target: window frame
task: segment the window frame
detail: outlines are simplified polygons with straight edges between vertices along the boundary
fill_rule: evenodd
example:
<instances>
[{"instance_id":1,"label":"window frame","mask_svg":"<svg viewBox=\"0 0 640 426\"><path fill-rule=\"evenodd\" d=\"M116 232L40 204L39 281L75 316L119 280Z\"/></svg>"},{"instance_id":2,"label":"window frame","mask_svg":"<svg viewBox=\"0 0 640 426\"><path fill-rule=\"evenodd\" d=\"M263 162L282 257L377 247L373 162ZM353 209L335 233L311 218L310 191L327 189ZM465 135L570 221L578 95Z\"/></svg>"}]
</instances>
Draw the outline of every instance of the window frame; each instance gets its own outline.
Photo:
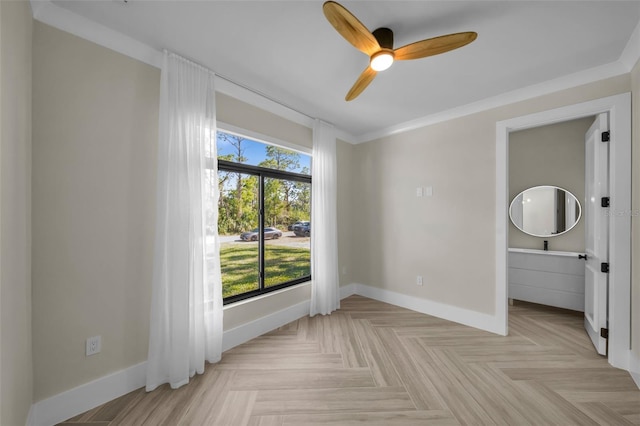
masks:
<instances>
[{"instance_id":1,"label":"window frame","mask_svg":"<svg viewBox=\"0 0 640 426\"><path fill-rule=\"evenodd\" d=\"M303 283L311 281L311 273L307 276L302 277L282 283L265 287L265 246L264 231L265 227L264 222L265 218L264 211L265 200L264 199L264 183L266 178L270 178L281 179L311 184L312 180L312 176L298 173L285 171L229 161L225 160L217 160L218 171L247 174L258 177L258 226L259 230L258 249L258 289L223 298L223 305L226 305L269 293ZM256 142L265 143L255 138L249 137L239 134L239 136L245 137ZM228 132L223 129L218 128L218 131L237 134L234 132ZM264 143L268 145L280 146L274 144ZM282 146L282 148L291 149L290 147ZM213 168L209 163L206 167Z\"/></svg>"}]
</instances>

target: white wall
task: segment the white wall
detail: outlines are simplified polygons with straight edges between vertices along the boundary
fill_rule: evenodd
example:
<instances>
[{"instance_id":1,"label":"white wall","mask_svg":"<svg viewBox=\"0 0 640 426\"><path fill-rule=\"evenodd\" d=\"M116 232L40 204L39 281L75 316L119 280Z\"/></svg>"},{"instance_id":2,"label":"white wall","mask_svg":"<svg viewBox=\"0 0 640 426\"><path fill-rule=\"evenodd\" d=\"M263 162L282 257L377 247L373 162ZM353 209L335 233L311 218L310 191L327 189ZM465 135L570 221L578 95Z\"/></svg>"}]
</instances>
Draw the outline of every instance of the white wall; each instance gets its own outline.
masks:
<instances>
[{"instance_id":1,"label":"white wall","mask_svg":"<svg viewBox=\"0 0 640 426\"><path fill-rule=\"evenodd\" d=\"M585 149L584 136L594 118L585 118L556 124L509 133L509 202L522 191L533 186L544 185L558 186L570 191L576 196L582 207L584 203L585 173ZM584 215L574 229L562 235L544 238L530 236L519 230L510 222L509 233L509 247L543 249L543 239L549 240L549 250L581 252L585 249L584 234Z\"/></svg>"},{"instance_id":2,"label":"white wall","mask_svg":"<svg viewBox=\"0 0 640 426\"><path fill-rule=\"evenodd\" d=\"M0 424L9 426L25 424L32 399L33 383L32 355L31 282L31 121L32 20L28 1L1 1L0 6L0 320Z\"/></svg>"},{"instance_id":3,"label":"white wall","mask_svg":"<svg viewBox=\"0 0 640 426\"><path fill-rule=\"evenodd\" d=\"M354 250L359 248L359 238L353 231L352 213L361 212L357 205L353 205L353 195L357 188L353 186L353 177L354 165L357 160L354 156L354 146L350 144L337 140L337 166L338 188L337 201L338 241L340 285L344 286L354 282L354 268L352 255ZM359 220L356 216L354 220Z\"/></svg>"},{"instance_id":4,"label":"white wall","mask_svg":"<svg viewBox=\"0 0 640 426\"><path fill-rule=\"evenodd\" d=\"M155 212L156 152L158 123L159 71L142 63L37 22L34 29L33 224L33 326L35 386L33 398L37 401L107 374L146 360L147 349ZM87 358L84 352L85 338L102 335L102 353Z\"/></svg>"},{"instance_id":5,"label":"white wall","mask_svg":"<svg viewBox=\"0 0 640 426\"><path fill-rule=\"evenodd\" d=\"M496 122L507 119L629 91L632 85L628 74L421 128L356 146L354 154L357 169L354 173L353 211L361 212L357 220L353 219L353 232L358 238L358 249L352 252L356 282L493 316L495 309L495 160ZM417 186L433 186L433 197L416 198ZM416 286L416 275L423 275L425 286Z\"/></svg>"}]
</instances>

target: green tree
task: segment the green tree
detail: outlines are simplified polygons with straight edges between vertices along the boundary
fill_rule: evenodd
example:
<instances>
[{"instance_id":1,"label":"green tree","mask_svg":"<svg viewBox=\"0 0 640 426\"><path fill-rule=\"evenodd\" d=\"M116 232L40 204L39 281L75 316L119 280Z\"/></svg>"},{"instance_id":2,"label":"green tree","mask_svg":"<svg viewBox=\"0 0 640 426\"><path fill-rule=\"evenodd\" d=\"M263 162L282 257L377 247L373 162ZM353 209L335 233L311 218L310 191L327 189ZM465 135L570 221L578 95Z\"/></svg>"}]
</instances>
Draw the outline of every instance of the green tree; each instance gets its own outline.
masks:
<instances>
[{"instance_id":1,"label":"green tree","mask_svg":"<svg viewBox=\"0 0 640 426\"><path fill-rule=\"evenodd\" d=\"M265 183L265 218L271 226L276 226L285 227L292 218L292 200L294 196L296 182L287 180L277 179L269 179ZM274 146L265 146L265 155L266 159L259 164L259 166L285 171L296 171L300 166L300 154L294 151Z\"/></svg>"},{"instance_id":2,"label":"green tree","mask_svg":"<svg viewBox=\"0 0 640 426\"><path fill-rule=\"evenodd\" d=\"M248 159L244 155L245 149L241 144L246 140L242 137L226 133L219 132L218 134L221 139L230 144L234 148L234 152L231 156L231 161L239 163L244 163ZM241 173L237 173L236 188L236 197L242 200L243 178ZM243 203L237 203L236 215L241 218L243 214Z\"/></svg>"},{"instance_id":3,"label":"green tree","mask_svg":"<svg viewBox=\"0 0 640 426\"><path fill-rule=\"evenodd\" d=\"M297 152L283 148L267 145L265 148L265 155L266 159L259 164L262 166L284 171L294 171L300 167L300 156Z\"/></svg>"}]
</instances>

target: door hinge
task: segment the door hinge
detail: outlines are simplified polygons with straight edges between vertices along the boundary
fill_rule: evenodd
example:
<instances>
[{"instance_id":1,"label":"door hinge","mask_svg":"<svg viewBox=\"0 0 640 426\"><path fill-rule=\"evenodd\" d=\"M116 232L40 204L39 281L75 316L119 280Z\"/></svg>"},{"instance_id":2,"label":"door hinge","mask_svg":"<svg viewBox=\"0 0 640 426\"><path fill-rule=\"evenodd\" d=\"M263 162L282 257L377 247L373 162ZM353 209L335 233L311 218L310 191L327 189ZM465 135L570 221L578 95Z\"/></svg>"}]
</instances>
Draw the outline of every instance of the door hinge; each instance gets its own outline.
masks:
<instances>
[{"instance_id":1,"label":"door hinge","mask_svg":"<svg viewBox=\"0 0 640 426\"><path fill-rule=\"evenodd\" d=\"M605 273L609 273L609 264L608 262L604 262L602 263L601 264L601 272Z\"/></svg>"},{"instance_id":2,"label":"door hinge","mask_svg":"<svg viewBox=\"0 0 640 426\"><path fill-rule=\"evenodd\" d=\"M603 338L608 339L608 337L609 333L607 328L601 328L600 331L600 336Z\"/></svg>"},{"instance_id":3,"label":"door hinge","mask_svg":"<svg viewBox=\"0 0 640 426\"><path fill-rule=\"evenodd\" d=\"M601 200L601 207L605 207L605 208L610 206L610 197L602 197Z\"/></svg>"},{"instance_id":4,"label":"door hinge","mask_svg":"<svg viewBox=\"0 0 640 426\"><path fill-rule=\"evenodd\" d=\"M606 132L602 132L601 137L601 141L604 142L609 142L610 140L610 132L608 131L604 131Z\"/></svg>"}]
</instances>

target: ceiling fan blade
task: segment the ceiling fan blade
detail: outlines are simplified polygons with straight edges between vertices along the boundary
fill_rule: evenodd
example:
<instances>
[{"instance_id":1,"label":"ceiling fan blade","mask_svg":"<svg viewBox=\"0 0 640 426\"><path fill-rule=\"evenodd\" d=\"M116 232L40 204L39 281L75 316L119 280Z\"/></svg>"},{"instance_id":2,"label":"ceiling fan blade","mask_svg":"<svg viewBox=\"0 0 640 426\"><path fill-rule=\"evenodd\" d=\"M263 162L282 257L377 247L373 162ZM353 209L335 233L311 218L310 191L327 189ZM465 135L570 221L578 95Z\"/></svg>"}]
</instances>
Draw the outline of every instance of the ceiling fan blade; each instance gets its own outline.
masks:
<instances>
[{"instance_id":1,"label":"ceiling fan blade","mask_svg":"<svg viewBox=\"0 0 640 426\"><path fill-rule=\"evenodd\" d=\"M326 1L323 6L323 11L327 19L336 30L350 43L358 49L369 56L381 49L379 44L373 35L358 19L345 8L339 4L333 1Z\"/></svg>"},{"instance_id":2,"label":"ceiling fan blade","mask_svg":"<svg viewBox=\"0 0 640 426\"><path fill-rule=\"evenodd\" d=\"M394 60L406 60L417 59L447 52L464 46L474 41L477 37L477 33L473 32L461 32L428 39L409 44L394 50Z\"/></svg>"},{"instance_id":3,"label":"ceiling fan blade","mask_svg":"<svg viewBox=\"0 0 640 426\"><path fill-rule=\"evenodd\" d=\"M348 93L345 98L346 101L350 101L356 98L373 80L377 74L377 72L368 66L361 74Z\"/></svg>"}]
</instances>

